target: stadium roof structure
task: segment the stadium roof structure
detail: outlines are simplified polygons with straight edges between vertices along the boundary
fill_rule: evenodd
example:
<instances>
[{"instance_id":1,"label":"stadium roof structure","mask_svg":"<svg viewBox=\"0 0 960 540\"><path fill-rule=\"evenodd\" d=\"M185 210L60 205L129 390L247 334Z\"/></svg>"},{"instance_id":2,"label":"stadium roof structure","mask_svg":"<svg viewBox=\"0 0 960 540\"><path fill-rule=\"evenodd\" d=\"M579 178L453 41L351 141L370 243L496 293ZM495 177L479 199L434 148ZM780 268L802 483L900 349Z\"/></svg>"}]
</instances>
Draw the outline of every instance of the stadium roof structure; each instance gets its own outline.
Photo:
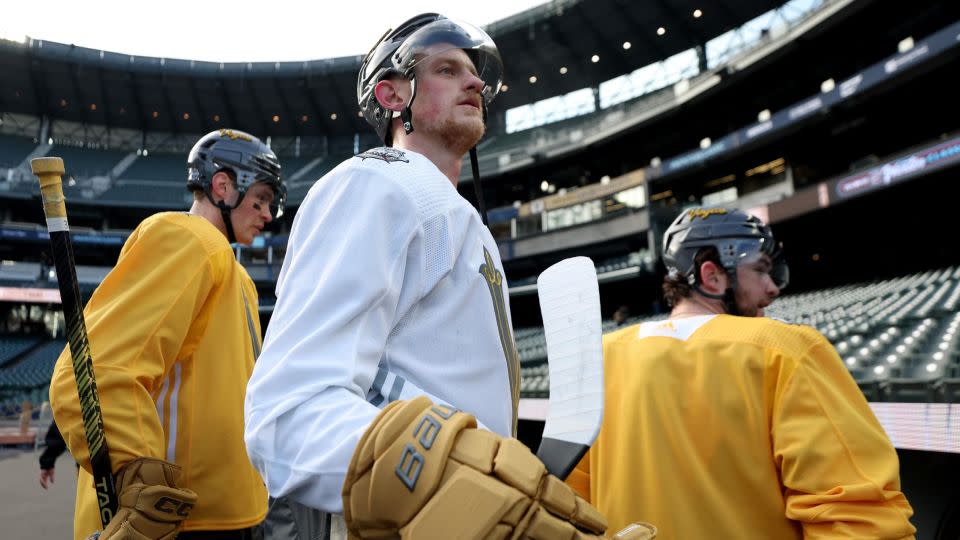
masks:
<instances>
[{"instance_id":1,"label":"stadium roof structure","mask_svg":"<svg viewBox=\"0 0 960 540\"><path fill-rule=\"evenodd\" d=\"M268 136L351 136L368 128L358 114L355 97L355 79L362 58L358 56L291 62L222 63L137 56L33 39L23 43L0 41L0 111L145 132L198 133L229 126ZM555 0L486 26L505 58L505 82L509 89L496 100L493 114L586 87L590 87L704 43L783 3L783 0L739 0L735 3L716 0Z\"/></svg>"}]
</instances>

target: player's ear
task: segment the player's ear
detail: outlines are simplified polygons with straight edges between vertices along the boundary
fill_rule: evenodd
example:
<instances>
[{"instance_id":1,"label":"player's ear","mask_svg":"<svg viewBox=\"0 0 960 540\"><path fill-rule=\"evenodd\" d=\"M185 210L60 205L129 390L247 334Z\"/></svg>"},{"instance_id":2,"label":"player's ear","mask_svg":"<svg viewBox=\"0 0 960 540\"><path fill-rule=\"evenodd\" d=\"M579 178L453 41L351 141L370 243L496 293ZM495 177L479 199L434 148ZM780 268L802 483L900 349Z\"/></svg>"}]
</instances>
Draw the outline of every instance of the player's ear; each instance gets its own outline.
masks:
<instances>
[{"instance_id":1,"label":"player's ear","mask_svg":"<svg viewBox=\"0 0 960 540\"><path fill-rule=\"evenodd\" d=\"M720 294L725 290L727 283L727 276L725 270L719 265L712 261L706 261L701 264L699 269L701 285L705 291L714 294Z\"/></svg>"},{"instance_id":2,"label":"player's ear","mask_svg":"<svg viewBox=\"0 0 960 540\"><path fill-rule=\"evenodd\" d=\"M395 77L382 80L375 86L374 93L377 100L385 109L393 111L401 111L406 104L409 97L410 87L410 82L405 78Z\"/></svg>"},{"instance_id":3,"label":"player's ear","mask_svg":"<svg viewBox=\"0 0 960 540\"><path fill-rule=\"evenodd\" d=\"M233 182L229 175L224 171L220 171L215 173L211 180L211 192L214 197L222 200L226 198L229 192Z\"/></svg>"}]
</instances>

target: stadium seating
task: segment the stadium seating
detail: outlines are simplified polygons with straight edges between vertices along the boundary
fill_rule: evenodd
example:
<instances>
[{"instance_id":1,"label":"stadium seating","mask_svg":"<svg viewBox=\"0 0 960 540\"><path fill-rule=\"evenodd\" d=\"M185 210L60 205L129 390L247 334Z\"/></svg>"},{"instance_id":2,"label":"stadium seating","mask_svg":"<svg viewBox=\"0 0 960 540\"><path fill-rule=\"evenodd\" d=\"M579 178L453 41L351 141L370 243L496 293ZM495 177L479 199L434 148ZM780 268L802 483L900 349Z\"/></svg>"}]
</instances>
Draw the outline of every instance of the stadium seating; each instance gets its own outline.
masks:
<instances>
[{"instance_id":1,"label":"stadium seating","mask_svg":"<svg viewBox=\"0 0 960 540\"><path fill-rule=\"evenodd\" d=\"M65 340L53 340L37 348L26 355L11 367L0 370L0 387L12 387L26 389L31 389L47 385L52 375L54 363L66 344Z\"/></svg>"},{"instance_id":2,"label":"stadium seating","mask_svg":"<svg viewBox=\"0 0 960 540\"><path fill-rule=\"evenodd\" d=\"M120 175L119 180L145 180L167 182L181 186L186 183L186 157L182 154L151 154L139 157Z\"/></svg>"},{"instance_id":3,"label":"stadium seating","mask_svg":"<svg viewBox=\"0 0 960 540\"><path fill-rule=\"evenodd\" d=\"M190 205L194 197L185 189L185 178L179 183L166 183L158 181L118 180L110 188L100 195L99 201L106 203L134 206L165 208L181 208L186 210Z\"/></svg>"},{"instance_id":4,"label":"stadium seating","mask_svg":"<svg viewBox=\"0 0 960 540\"><path fill-rule=\"evenodd\" d=\"M5 285L18 285L20 286L34 284L41 276L41 266L39 263L27 262L19 262L12 264L4 264L0 265L0 284Z\"/></svg>"},{"instance_id":5,"label":"stadium seating","mask_svg":"<svg viewBox=\"0 0 960 540\"><path fill-rule=\"evenodd\" d=\"M38 144L29 138L4 134L0 134L0 169L5 168L15 168L35 149Z\"/></svg>"},{"instance_id":6,"label":"stadium seating","mask_svg":"<svg viewBox=\"0 0 960 540\"><path fill-rule=\"evenodd\" d=\"M62 157L65 167L65 174L78 178L85 178L97 176L107 176L111 171L129 152L124 151L110 150L102 150L62 145L53 145L46 155Z\"/></svg>"},{"instance_id":7,"label":"stadium seating","mask_svg":"<svg viewBox=\"0 0 960 540\"><path fill-rule=\"evenodd\" d=\"M49 384L55 362L67 342L63 340L54 340L38 345L43 340L32 336L1 336L0 341L0 403L0 417L9 417L18 415L21 411L23 402L28 401L34 405L34 416L39 415L40 405L47 400Z\"/></svg>"},{"instance_id":8,"label":"stadium seating","mask_svg":"<svg viewBox=\"0 0 960 540\"><path fill-rule=\"evenodd\" d=\"M34 346L39 343L39 339L32 336L8 335L2 335L0 338L0 368L4 367L11 362Z\"/></svg>"}]
</instances>

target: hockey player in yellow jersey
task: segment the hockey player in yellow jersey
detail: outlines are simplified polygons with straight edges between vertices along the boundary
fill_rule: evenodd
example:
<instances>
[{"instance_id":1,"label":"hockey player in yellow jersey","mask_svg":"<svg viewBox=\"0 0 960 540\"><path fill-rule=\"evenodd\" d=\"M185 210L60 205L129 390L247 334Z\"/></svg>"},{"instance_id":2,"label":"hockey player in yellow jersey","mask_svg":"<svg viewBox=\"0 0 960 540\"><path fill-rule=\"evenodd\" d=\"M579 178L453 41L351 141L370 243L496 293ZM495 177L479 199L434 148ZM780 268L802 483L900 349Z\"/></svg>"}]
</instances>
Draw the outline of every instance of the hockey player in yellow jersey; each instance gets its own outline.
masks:
<instances>
[{"instance_id":1,"label":"hockey player in yellow jersey","mask_svg":"<svg viewBox=\"0 0 960 540\"><path fill-rule=\"evenodd\" d=\"M188 188L195 194L190 213L163 212L145 219L127 239L117 262L87 303L85 315L105 429L120 505L100 539L166 538L202 538L235 539L256 538L267 510L267 495L263 482L246 455L243 439L243 405L246 386L260 347L257 295L253 281L235 258L231 243L250 244L259 231L282 211L285 194L277 158L267 146L252 136L236 130L218 130L200 138L188 156ZM73 456L81 463L73 536L79 540L101 529L79 401L69 351L64 351L56 364L50 390L54 414ZM178 511L165 514L160 509L173 507Z\"/></svg>"},{"instance_id":2,"label":"hockey player in yellow jersey","mask_svg":"<svg viewBox=\"0 0 960 540\"><path fill-rule=\"evenodd\" d=\"M567 481L607 517L613 530L639 514L657 525L662 538L681 539L722 538L750 539L851 538L892 539L913 538L912 509L900 489L898 457L888 437L830 343L814 329L763 317L765 309L787 283L787 269L770 229L758 219L739 210L697 209L683 212L664 234L665 296L672 309L669 320L632 326L604 336L606 395L605 419L598 440Z\"/></svg>"}]
</instances>

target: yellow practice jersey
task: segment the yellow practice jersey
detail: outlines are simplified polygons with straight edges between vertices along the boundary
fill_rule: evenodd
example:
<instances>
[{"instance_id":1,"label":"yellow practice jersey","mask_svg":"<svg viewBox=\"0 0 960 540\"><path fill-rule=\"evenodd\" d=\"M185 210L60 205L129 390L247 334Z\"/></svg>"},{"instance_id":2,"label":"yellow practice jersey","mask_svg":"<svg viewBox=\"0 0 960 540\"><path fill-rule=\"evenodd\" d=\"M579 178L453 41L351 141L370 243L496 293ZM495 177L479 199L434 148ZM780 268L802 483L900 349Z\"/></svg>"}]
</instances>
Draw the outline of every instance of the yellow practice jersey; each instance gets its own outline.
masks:
<instances>
[{"instance_id":1,"label":"yellow practice jersey","mask_svg":"<svg viewBox=\"0 0 960 540\"><path fill-rule=\"evenodd\" d=\"M567 481L606 515L613 531L639 520L655 523L663 540L845 538L897 539L913 537L912 510L900 489L898 458L892 444L832 346L814 329L768 319L714 315L635 325L608 335L604 339L606 393L603 425L597 441Z\"/></svg>"},{"instance_id":2,"label":"yellow practice jersey","mask_svg":"<svg viewBox=\"0 0 960 540\"><path fill-rule=\"evenodd\" d=\"M114 472L137 457L154 457L178 464L183 469L178 485L196 491L199 500L184 524L184 530L217 530L245 528L263 521L267 508L267 496L262 480L247 458L243 437L245 388L261 345L256 289L245 269L237 262L226 238L205 218L183 213L161 213L144 220L126 241L116 265L99 286L84 309L106 437ZM78 540L101 528L69 346L57 361L49 391L55 419L72 454L82 466L78 483L74 534Z\"/></svg>"}]
</instances>

